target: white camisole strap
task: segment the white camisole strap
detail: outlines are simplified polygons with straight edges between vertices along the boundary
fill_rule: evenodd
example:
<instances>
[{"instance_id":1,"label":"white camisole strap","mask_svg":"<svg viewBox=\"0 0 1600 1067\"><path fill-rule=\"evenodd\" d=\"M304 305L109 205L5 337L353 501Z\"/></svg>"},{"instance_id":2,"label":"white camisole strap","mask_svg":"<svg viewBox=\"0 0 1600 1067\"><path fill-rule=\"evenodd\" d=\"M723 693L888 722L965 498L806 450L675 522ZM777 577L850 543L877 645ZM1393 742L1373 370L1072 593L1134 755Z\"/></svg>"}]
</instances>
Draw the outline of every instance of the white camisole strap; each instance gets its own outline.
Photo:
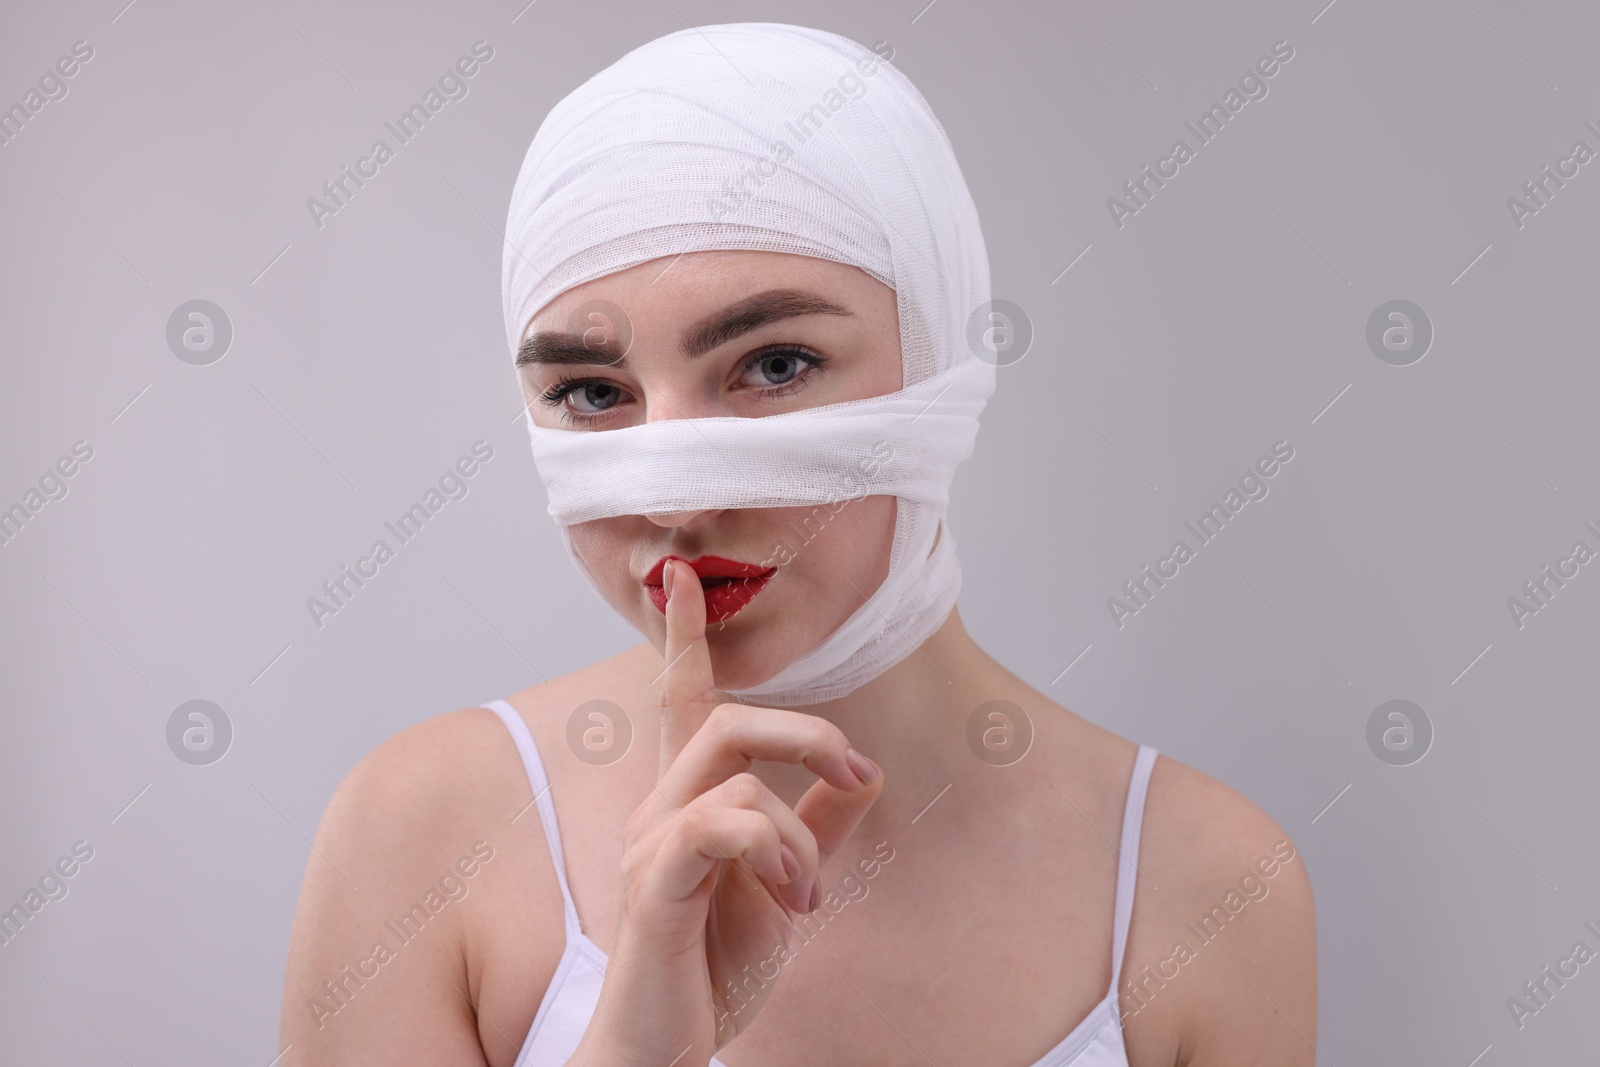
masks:
<instances>
[{"instance_id":1,"label":"white camisole strap","mask_svg":"<svg viewBox=\"0 0 1600 1067\"><path fill-rule=\"evenodd\" d=\"M1137 882L1139 875L1137 864L1146 796L1151 774L1158 752L1148 745L1140 745L1129 782L1121 833L1114 919L1111 989L1114 995L1118 989Z\"/></svg>"},{"instance_id":2,"label":"white camisole strap","mask_svg":"<svg viewBox=\"0 0 1600 1067\"><path fill-rule=\"evenodd\" d=\"M498 699L484 705L499 716L512 735L524 763L552 858L562 897L567 936L570 941L583 934L568 882L562 842L548 780L538 749L521 715L506 700Z\"/></svg>"}]
</instances>

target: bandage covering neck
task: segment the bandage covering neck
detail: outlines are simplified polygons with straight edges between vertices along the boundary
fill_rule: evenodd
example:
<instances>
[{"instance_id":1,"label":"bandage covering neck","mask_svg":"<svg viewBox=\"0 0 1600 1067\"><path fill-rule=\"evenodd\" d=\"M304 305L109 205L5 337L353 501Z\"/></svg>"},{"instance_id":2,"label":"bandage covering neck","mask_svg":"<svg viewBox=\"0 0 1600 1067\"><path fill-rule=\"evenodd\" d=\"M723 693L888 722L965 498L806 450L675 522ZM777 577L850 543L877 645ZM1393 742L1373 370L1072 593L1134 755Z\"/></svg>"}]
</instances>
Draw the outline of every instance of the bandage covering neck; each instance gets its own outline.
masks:
<instances>
[{"instance_id":1,"label":"bandage covering neck","mask_svg":"<svg viewBox=\"0 0 1600 1067\"><path fill-rule=\"evenodd\" d=\"M507 339L514 354L533 316L572 286L648 261L692 251L761 250L818 257L857 267L897 291L904 387L895 393L768 416L659 419L612 430L553 429L527 421L535 462L570 554L591 587L605 595L572 546L570 525L610 516L811 505L819 522L866 494L898 498L888 576L834 632L757 688L729 691L741 701L789 707L841 698L906 657L946 621L962 583L954 538L944 519L954 470L973 448L980 413L995 386L995 370L968 329L991 298L988 261L976 210L945 132L916 87L877 53L833 33L777 23L737 23L676 31L632 50L560 101L538 129L517 179L508 216L501 282Z\"/></svg>"}]
</instances>

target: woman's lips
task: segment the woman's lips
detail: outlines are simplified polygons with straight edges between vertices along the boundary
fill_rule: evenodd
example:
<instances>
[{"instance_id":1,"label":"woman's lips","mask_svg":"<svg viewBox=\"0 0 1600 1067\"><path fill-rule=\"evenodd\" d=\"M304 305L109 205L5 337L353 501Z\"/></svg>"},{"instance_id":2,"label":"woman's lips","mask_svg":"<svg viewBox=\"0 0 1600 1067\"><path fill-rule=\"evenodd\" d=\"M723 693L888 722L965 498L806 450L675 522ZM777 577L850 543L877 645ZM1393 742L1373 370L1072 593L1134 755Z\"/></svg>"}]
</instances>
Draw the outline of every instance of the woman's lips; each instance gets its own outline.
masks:
<instances>
[{"instance_id":1,"label":"woman's lips","mask_svg":"<svg viewBox=\"0 0 1600 1067\"><path fill-rule=\"evenodd\" d=\"M765 567L715 556L705 555L693 560L686 560L700 578L706 605L707 624L721 622L736 614L757 595L777 572L777 567ZM663 583L665 566L668 560L685 558L669 554L661 558L643 580L652 603L665 615L667 598Z\"/></svg>"}]
</instances>

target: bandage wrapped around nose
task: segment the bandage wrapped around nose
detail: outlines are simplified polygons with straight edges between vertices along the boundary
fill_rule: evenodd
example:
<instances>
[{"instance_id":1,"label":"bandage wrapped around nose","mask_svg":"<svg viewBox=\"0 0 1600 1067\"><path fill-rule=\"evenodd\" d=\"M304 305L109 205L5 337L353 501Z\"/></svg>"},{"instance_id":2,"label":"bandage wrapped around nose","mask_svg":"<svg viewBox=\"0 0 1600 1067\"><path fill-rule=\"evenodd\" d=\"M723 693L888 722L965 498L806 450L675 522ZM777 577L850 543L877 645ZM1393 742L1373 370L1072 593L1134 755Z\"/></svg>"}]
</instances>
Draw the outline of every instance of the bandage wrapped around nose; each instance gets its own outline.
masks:
<instances>
[{"instance_id":1,"label":"bandage wrapped around nose","mask_svg":"<svg viewBox=\"0 0 1600 1067\"><path fill-rule=\"evenodd\" d=\"M898 498L888 575L838 628L757 688L728 691L741 701L789 707L843 697L905 658L944 623L960 592L961 571L945 516L955 467L973 450L979 415L995 386L995 364L983 358L990 292L988 260L977 213L944 130L915 86L879 54L835 33L776 23L736 23L676 31L631 51L557 103L537 131L516 181L507 222L502 291L508 343L515 354L534 315L571 287L644 262L691 251L762 250L819 257L857 267L896 291L904 386L894 393L760 417L669 418L608 430L553 429L527 421L535 462L572 559L594 590L605 594L574 549L569 526L598 518L718 509L838 505L869 494Z\"/></svg>"}]
</instances>

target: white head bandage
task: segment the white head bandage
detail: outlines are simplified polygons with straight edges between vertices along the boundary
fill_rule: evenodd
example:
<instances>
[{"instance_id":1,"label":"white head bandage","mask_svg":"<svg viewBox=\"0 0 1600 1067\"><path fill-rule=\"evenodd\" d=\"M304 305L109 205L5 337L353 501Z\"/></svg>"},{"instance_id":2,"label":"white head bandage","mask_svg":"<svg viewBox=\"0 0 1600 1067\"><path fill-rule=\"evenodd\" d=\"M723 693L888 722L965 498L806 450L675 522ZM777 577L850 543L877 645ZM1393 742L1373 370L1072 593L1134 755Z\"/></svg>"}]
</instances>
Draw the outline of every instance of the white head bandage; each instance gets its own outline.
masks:
<instances>
[{"instance_id":1,"label":"white head bandage","mask_svg":"<svg viewBox=\"0 0 1600 1067\"><path fill-rule=\"evenodd\" d=\"M888 577L837 630L763 685L732 694L753 703L797 706L841 697L903 659L941 625L956 602L962 580L954 539L942 525L955 468L972 450L980 413L995 385L995 366L980 357L990 295L988 261L976 210L943 129L915 86L873 51L834 33L775 23L739 23L687 29L654 40L623 56L559 102L543 121L524 160L510 203L503 263L503 301L508 342L515 353L534 314L571 287L646 261L692 251L748 249L800 254L856 266L897 292L904 389L887 395L758 417L672 418L610 430L550 429L527 420L535 461L573 560L594 589L602 591L573 549L569 525L608 516L732 508L833 505L866 495L895 495L897 516Z\"/></svg>"}]
</instances>

